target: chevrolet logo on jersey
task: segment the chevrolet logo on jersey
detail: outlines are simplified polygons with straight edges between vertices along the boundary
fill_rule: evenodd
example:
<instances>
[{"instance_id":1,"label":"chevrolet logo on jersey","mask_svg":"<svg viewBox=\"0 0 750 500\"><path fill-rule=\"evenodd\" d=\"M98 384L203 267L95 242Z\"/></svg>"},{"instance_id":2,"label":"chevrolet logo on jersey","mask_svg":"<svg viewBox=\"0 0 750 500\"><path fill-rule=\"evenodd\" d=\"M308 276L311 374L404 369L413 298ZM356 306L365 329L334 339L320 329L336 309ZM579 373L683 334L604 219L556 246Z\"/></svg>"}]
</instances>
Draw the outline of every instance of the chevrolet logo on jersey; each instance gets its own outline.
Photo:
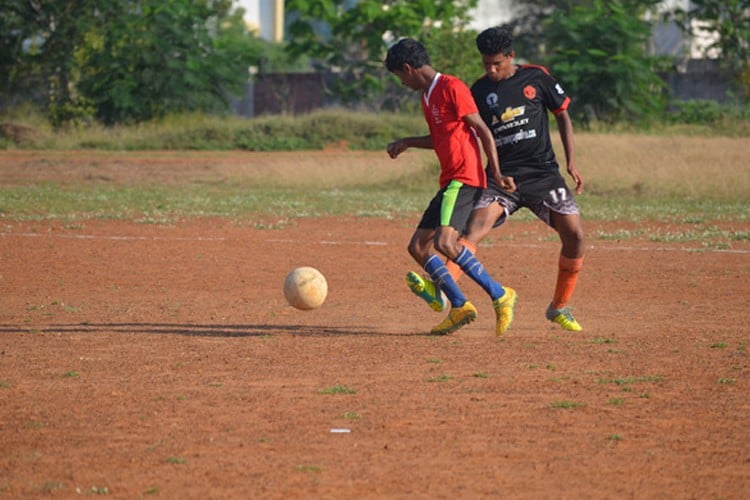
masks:
<instances>
[{"instance_id":1,"label":"chevrolet logo on jersey","mask_svg":"<svg viewBox=\"0 0 750 500\"><path fill-rule=\"evenodd\" d=\"M515 108L507 107L505 111L501 116L502 123L507 123L513 120L517 117L525 114L525 106L520 106Z\"/></svg>"}]
</instances>

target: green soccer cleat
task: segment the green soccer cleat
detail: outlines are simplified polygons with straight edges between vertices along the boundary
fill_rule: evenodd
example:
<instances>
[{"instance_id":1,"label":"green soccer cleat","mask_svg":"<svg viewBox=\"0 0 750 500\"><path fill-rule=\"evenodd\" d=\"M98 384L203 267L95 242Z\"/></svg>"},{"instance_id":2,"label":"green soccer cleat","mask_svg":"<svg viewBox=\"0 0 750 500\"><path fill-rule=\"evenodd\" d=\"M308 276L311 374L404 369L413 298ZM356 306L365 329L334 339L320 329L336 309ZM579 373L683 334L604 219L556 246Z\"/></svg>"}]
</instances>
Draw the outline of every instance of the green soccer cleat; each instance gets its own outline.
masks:
<instances>
[{"instance_id":1,"label":"green soccer cleat","mask_svg":"<svg viewBox=\"0 0 750 500\"><path fill-rule=\"evenodd\" d=\"M546 311L545 315L548 320L561 326L564 330L571 331L581 331L582 327L571 314L570 307L567 306L561 309L554 309L551 302Z\"/></svg>"},{"instance_id":2,"label":"green soccer cleat","mask_svg":"<svg viewBox=\"0 0 750 500\"><path fill-rule=\"evenodd\" d=\"M444 335L453 332L475 320L477 316L477 309L467 300L462 307L453 307L450 311L446 319L432 329L430 334L437 335Z\"/></svg>"},{"instance_id":3,"label":"green soccer cleat","mask_svg":"<svg viewBox=\"0 0 750 500\"><path fill-rule=\"evenodd\" d=\"M493 306L496 314L496 335L499 336L506 332L513 320L514 316L514 308L517 298L517 294L514 289L504 286L505 294L493 302Z\"/></svg>"},{"instance_id":4,"label":"green soccer cleat","mask_svg":"<svg viewBox=\"0 0 750 500\"><path fill-rule=\"evenodd\" d=\"M446 299L442 291L436 290L435 284L431 281L425 279L417 273L409 271L406 276L406 280L409 287L412 292L421 298L436 312L441 312L445 310Z\"/></svg>"}]
</instances>

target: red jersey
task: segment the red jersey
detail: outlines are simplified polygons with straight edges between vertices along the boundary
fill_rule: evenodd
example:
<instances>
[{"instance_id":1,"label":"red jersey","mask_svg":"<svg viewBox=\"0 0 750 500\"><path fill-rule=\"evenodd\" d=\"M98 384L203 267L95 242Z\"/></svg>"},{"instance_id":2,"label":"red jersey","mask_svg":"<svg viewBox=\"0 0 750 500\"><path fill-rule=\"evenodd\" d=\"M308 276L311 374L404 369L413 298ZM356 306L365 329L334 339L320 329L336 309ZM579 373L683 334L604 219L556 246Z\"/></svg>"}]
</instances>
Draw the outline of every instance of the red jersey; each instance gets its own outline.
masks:
<instances>
[{"instance_id":1,"label":"red jersey","mask_svg":"<svg viewBox=\"0 0 750 500\"><path fill-rule=\"evenodd\" d=\"M453 76L437 73L429 90L423 93L421 101L423 110L430 132L434 148L440 162L441 170L439 182L442 189L453 179L470 186L485 188L488 183L484 167L482 153L476 131L462 119L467 115L479 112L469 88L461 80Z\"/></svg>"}]
</instances>

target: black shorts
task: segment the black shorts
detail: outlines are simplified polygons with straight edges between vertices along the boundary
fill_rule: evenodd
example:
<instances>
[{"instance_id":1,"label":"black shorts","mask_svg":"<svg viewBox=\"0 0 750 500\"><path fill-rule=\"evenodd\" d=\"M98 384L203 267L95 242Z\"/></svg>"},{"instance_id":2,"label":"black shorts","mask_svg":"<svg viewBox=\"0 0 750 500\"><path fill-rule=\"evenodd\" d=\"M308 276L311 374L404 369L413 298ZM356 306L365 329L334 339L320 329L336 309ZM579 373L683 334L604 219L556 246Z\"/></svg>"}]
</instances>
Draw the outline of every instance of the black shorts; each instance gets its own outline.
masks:
<instances>
[{"instance_id":1,"label":"black shorts","mask_svg":"<svg viewBox=\"0 0 750 500\"><path fill-rule=\"evenodd\" d=\"M454 180L449 183L446 187L439 190L430 202L418 225L418 229L436 229L440 226L450 226L456 229L459 233L463 233L466 229L469 218L474 207L479 200L483 190L477 187L469 186Z\"/></svg>"},{"instance_id":2,"label":"black shorts","mask_svg":"<svg viewBox=\"0 0 750 500\"><path fill-rule=\"evenodd\" d=\"M551 227L550 212L554 212L566 215L576 215L580 213L574 194L567 186L563 177L557 171L547 175L529 178L516 182L516 192L509 193L500 189L491 175L488 180L488 186L477 203L475 208L484 208L496 202L505 208L505 213L495 222L494 227L498 226L504 222L505 218L523 207L527 208L531 211L541 220Z\"/></svg>"}]
</instances>

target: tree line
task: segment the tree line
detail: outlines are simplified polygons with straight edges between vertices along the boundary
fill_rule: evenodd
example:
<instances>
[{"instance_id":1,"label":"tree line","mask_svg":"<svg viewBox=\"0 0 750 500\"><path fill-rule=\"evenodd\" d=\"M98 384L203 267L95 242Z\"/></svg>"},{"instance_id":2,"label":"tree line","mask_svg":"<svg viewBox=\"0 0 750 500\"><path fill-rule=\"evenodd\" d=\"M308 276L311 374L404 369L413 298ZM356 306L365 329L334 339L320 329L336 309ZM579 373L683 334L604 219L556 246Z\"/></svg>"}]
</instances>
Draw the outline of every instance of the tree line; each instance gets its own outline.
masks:
<instances>
[{"instance_id":1,"label":"tree line","mask_svg":"<svg viewBox=\"0 0 750 500\"><path fill-rule=\"evenodd\" d=\"M134 123L174 113L197 111L212 113L227 113L231 97L244 90L251 66L262 72L294 68L335 74L328 89L343 105L371 110L398 109L412 102L407 92L383 68L382 61L389 44L405 35L421 39L429 49L435 66L471 83L482 73L474 43L476 32L468 28L471 12L478 0L286 0L287 41L281 44L266 42L247 30L242 13L227 0L0 0L0 98L5 108L27 101L40 102L54 126L95 120L105 124ZM750 86L750 0L693 0L691 10L675 10L648 21L647 11L654 11L660 0L535 0L520 2L518 14L506 27L515 33L517 56L550 67L579 105L573 108L579 119L604 121L647 120L662 113L670 101L659 75L675 61L648 53L652 22L673 21L689 30L691 19L701 19L708 30L718 35L715 47L720 51L722 63L734 78L738 97L747 99Z\"/></svg>"}]
</instances>

